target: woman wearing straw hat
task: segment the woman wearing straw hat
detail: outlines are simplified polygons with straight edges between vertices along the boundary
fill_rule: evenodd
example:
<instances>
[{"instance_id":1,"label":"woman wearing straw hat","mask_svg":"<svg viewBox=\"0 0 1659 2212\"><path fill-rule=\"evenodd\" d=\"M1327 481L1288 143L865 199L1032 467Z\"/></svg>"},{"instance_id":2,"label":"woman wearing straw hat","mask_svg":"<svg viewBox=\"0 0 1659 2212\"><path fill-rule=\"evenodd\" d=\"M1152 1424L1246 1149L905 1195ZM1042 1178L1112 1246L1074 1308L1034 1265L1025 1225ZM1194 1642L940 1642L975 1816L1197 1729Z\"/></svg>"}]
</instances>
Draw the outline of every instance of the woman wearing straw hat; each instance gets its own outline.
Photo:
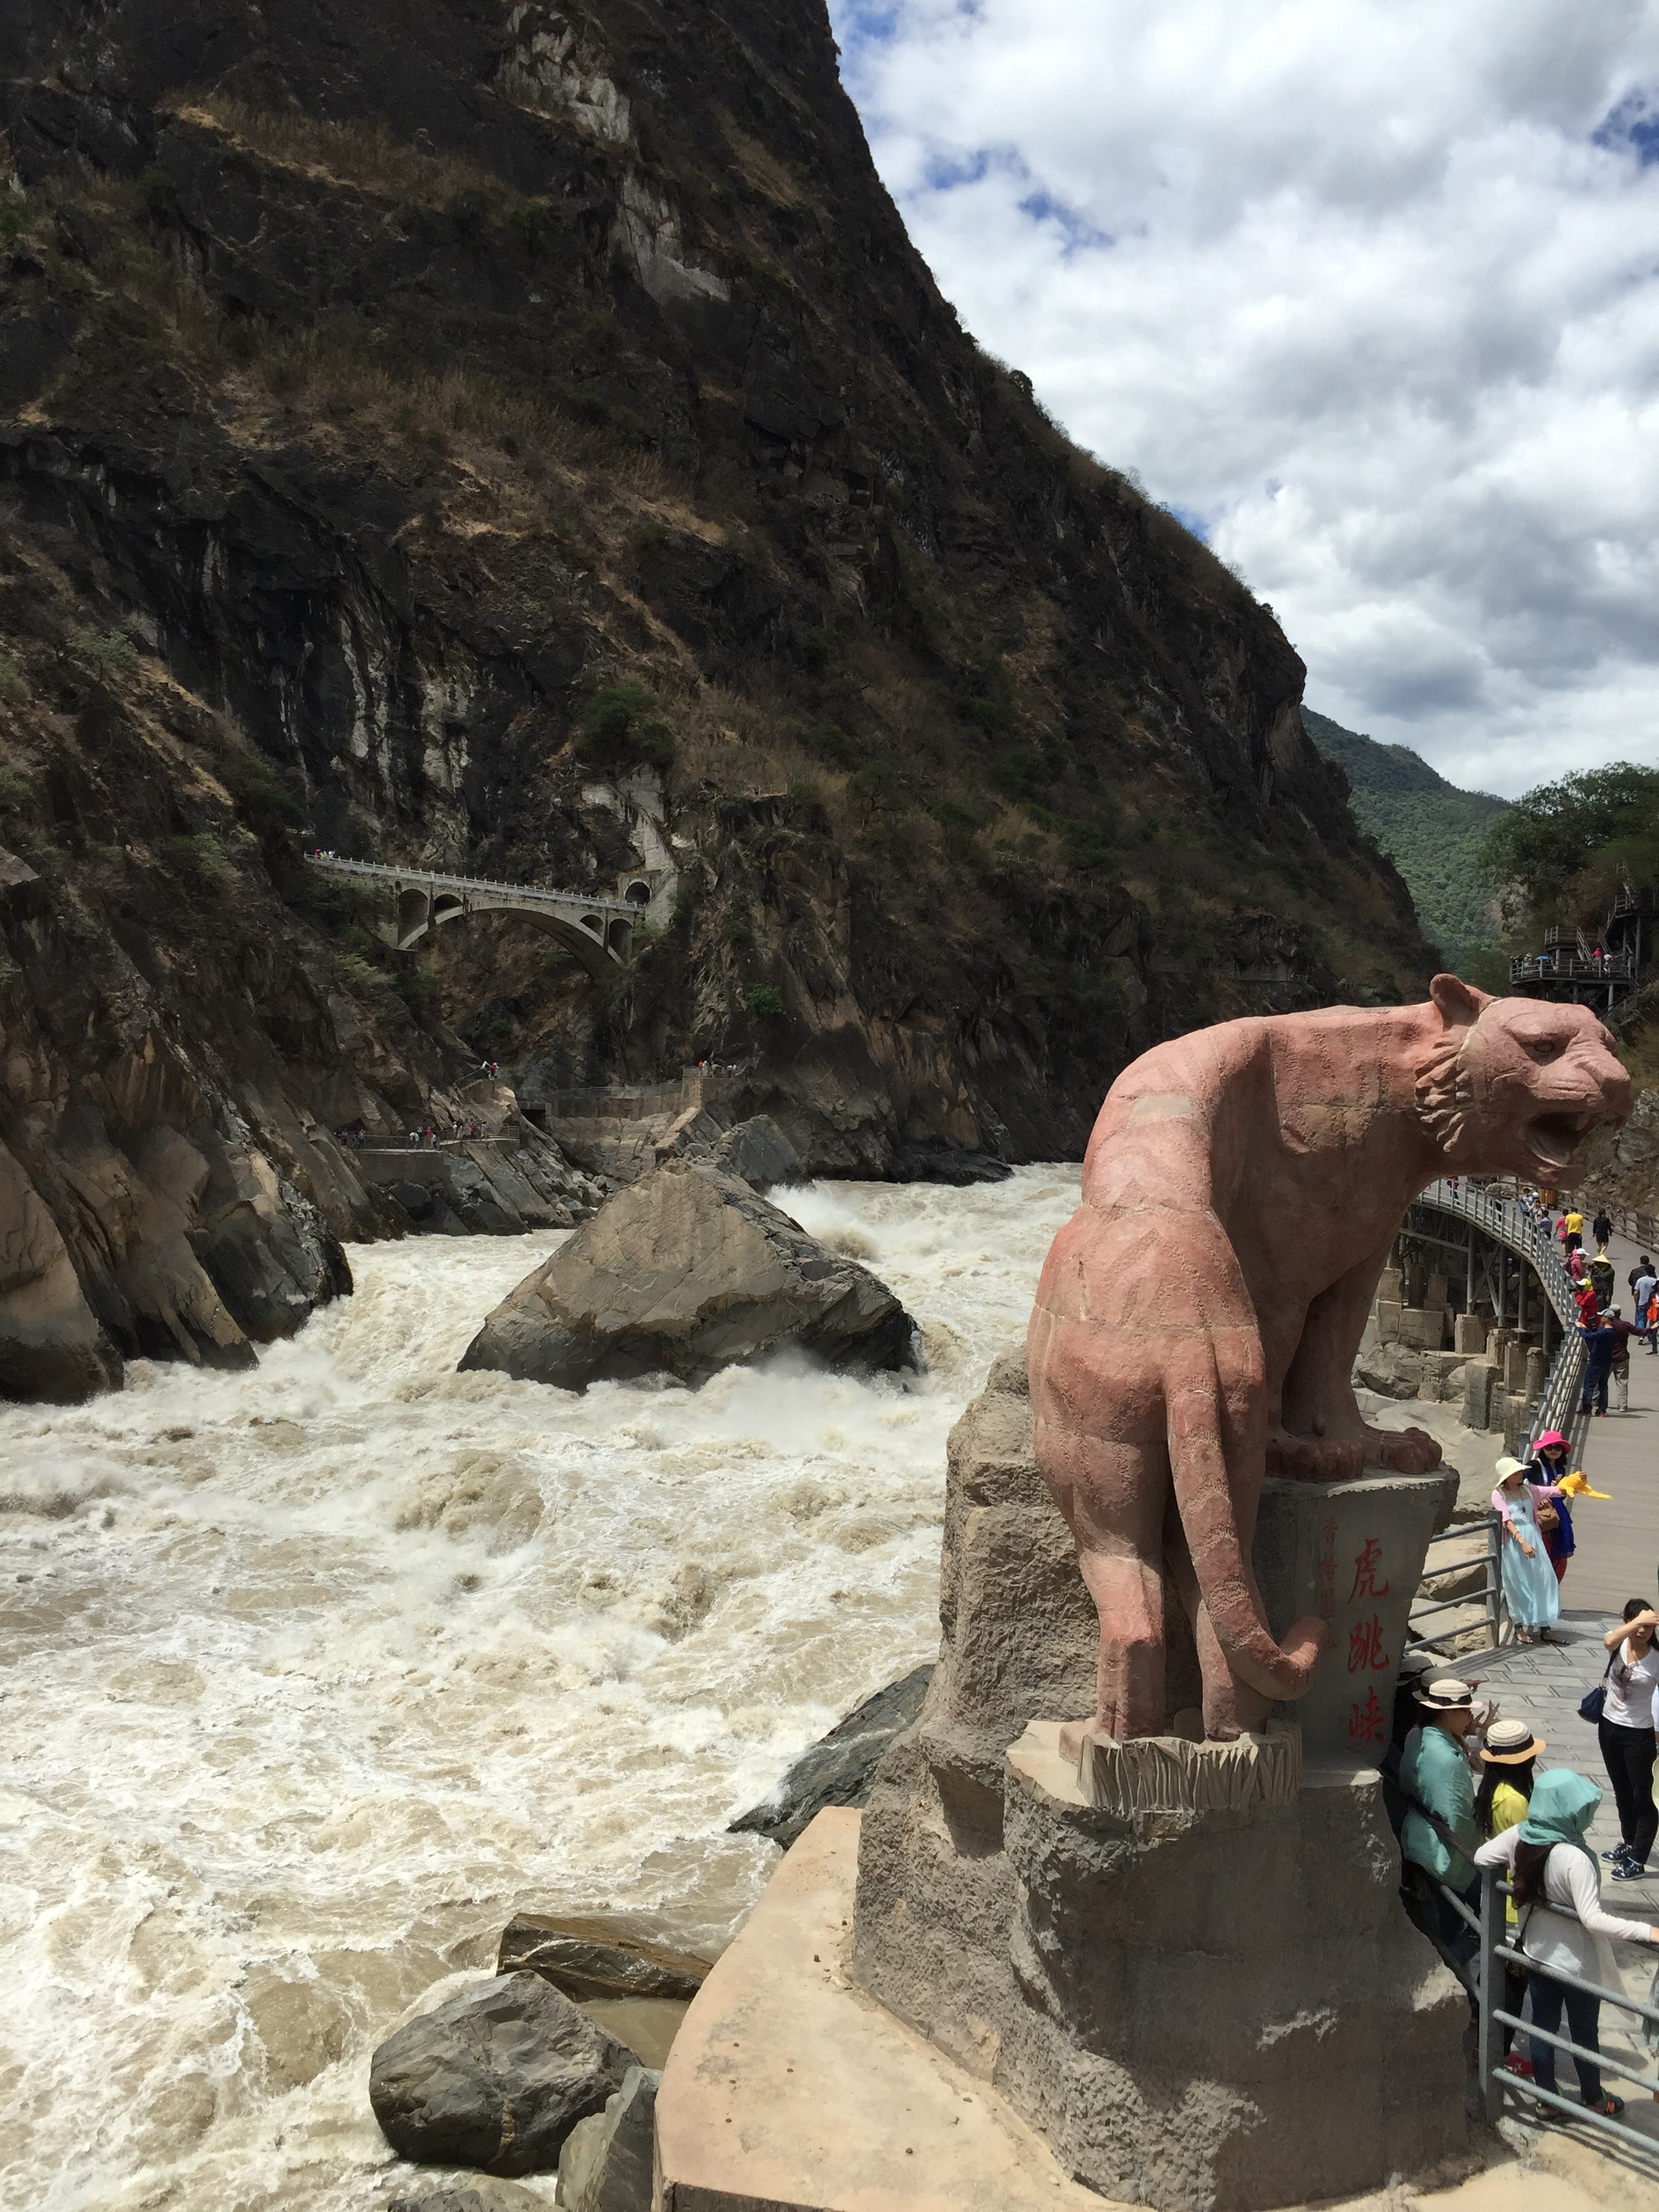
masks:
<instances>
[{"instance_id":1,"label":"woman wearing straw hat","mask_svg":"<svg viewBox=\"0 0 1659 2212\"><path fill-rule=\"evenodd\" d=\"M1519 1643L1565 1641L1550 1632L1560 1612L1560 1589L1537 1520L1538 1505L1547 1500L1553 1504L1561 1497L1558 1485L1528 1485L1524 1462L1505 1455L1495 1462L1499 1481L1492 1494L1492 1505L1500 1520L1501 1583L1504 1599Z\"/></svg>"},{"instance_id":2,"label":"woman wearing straw hat","mask_svg":"<svg viewBox=\"0 0 1659 2212\"><path fill-rule=\"evenodd\" d=\"M1524 1719L1498 1719L1486 1729L1480 1758L1486 1771L1474 1800L1475 1822L1487 1840L1520 1825L1527 1814L1533 1788L1535 1759L1547 1747ZM1518 2016L1522 2011L1527 1987L1524 1969L1504 1964L1504 2009ZM1524 2078L1533 2075L1531 2061L1510 2051L1515 2028L1506 2024L1504 2028L1504 2050L1508 2069ZM1513 1897L1506 1899L1506 1919L1512 1942L1517 1919Z\"/></svg>"},{"instance_id":3,"label":"woman wearing straw hat","mask_svg":"<svg viewBox=\"0 0 1659 2212\"><path fill-rule=\"evenodd\" d=\"M1557 1768L1537 1778L1525 1820L1479 1846L1474 1857L1480 1869L1511 1869L1519 1929L1519 1948L1528 1960L1614 1990L1621 1986L1609 1938L1659 1945L1659 1928L1610 1916L1600 1905L1600 1870L1586 1836L1602 1794L1598 1786L1572 1771ZM1533 2027L1530 2051L1536 2086L1554 2096L1558 2091L1555 2048L1540 2036L1558 2033L1565 2006L1570 2040L1589 2052L1598 2052L1599 1999L1535 1972L1530 1975ZM1582 2104L1610 2117L1623 2109L1623 2100L1603 2092L1599 2069L1589 2057L1574 2060Z\"/></svg>"},{"instance_id":4,"label":"woman wearing straw hat","mask_svg":"<svg viewBox=\"0 0 1659 2212\"><path fill-rule=\"evenodd\" d=\"M1416 1688L1414 1694L1421 1720L1407 1736L1400 1767L1400 1788L1407 1807L1401 1833L1402 1858L1473 1905L1477 1901L1479 1880L1473 1856L1481 1838L1474 1819L1474 1788L1462 1741L1474 1725L1474 1692L1467 1682L1442 1676ZM1465 1922L1438 1891L1419 1883L1415 1893L1423 1908L1431 1909L1443 1948L1462 1961L1472 1954L1474 1941Z\"/></svg>"}]
</instances>

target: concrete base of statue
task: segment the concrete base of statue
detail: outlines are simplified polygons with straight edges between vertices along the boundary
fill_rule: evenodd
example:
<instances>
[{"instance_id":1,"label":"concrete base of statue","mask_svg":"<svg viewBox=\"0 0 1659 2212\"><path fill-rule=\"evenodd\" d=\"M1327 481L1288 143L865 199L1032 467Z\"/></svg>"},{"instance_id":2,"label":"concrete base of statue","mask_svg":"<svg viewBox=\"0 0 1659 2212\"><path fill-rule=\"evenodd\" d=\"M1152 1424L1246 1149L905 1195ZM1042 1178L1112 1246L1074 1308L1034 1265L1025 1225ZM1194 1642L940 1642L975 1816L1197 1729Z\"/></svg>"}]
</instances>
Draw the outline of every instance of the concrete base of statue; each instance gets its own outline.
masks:
<instances>
[{"instance_id":1,"label":"concrete base of statue","mask_svg":"<svg viewBox=\"0 0 1659 2212\"><path fill-rule=\"evenodd\" d=\"M1448 1504L1442 1478L1372 1478L1339 1486L1271 1485L1255 1560L1274 1627L1297 1613L1326 1611L1339 1635L1316 1675L1306 1729L1286 1707L1240 1746L1192 1742L1200 1685L1184 1620L1170 1620L1169 1735L1139 1745L1109 1746L1061 1722L1092 1705L1097 1630L1066 1530L1035 1468L1022 1361L1008 1357L951 1436L941 1595L942 1652L920 1721L884 1759L862 1822L852 1971L855 1983L988 2084L1049 2144L1064 2170L1106 2196L1182 2212L1273 2207L1372 2189L1467 2158L1463 1993L1399 1905L1399 1858L1376 1776L1397 1673L1399 1636L1430 1530Z\"/></svg>"}]
</instances>

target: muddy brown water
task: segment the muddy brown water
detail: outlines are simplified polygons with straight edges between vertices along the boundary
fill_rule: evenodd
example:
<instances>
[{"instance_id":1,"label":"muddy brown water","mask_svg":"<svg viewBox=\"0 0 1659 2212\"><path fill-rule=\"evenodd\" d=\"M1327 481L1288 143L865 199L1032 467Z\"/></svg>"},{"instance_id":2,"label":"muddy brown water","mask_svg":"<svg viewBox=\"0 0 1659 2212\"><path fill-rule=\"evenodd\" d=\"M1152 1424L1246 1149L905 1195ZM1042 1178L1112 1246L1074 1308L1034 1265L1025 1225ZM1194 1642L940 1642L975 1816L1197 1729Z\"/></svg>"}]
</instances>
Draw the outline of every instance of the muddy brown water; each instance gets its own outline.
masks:
<instances>
[{"instance_id":1,"label":"muddy brown water","mask_svg":"<svg viewBox=\"0 0 1659 2212\"><path fill-rule=\"evenodd\" d=\"M395 2023L489 1969L513 1911L619 1910L648 1917L669 1942L713 1956L749 1909L777 1857L770 1844L724 1831L842 1713L934 1651L945 1435L997 1350L1022 1334L1042 1253L1076 1201L1077 1169L1035 1167L996 1187L812 1185L784 1200L809 1229L869 1260L924 1325L930 1369L920 1380L832 1378L792 1360L723 1375L696 1393L647 1383L599 1386L583 1398L453 1368L483 1315L558 1238L428 1240L352 1249L357 1292L239 1376L137 1364L127 1391L82 1408L0 1412L0 2202L36 2212L245 2212L377 2205L414 2174L391 2158L366 2102L369 2052ZM643 2057L660 2056L673 2020L635 2021Z\"/></svg>"}]
</instances>

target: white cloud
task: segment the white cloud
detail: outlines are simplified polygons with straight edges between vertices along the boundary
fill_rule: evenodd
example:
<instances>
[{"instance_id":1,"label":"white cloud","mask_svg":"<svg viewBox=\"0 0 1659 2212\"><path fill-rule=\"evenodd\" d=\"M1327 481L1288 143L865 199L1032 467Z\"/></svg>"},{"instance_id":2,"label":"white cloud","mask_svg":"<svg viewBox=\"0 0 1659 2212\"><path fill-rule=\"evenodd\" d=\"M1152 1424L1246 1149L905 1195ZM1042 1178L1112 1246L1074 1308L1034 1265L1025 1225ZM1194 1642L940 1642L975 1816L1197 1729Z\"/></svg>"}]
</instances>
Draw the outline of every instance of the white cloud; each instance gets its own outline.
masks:
<instances>
[{"instance_id":1,"label":"white cloud","mask_svg":"<svg viewBox=\"0 0 1659 2212\"><path fill-rule=\"evenodd\" d=\"M1192 518L1275 611L1309 665L1309 702L1350 726L1417 747L1456 780L1506 792L1613 757L1659 758L1659 0L835 0L845 70L880 167L942 289L984 345L1028 371L1041 398L1078 439Z\"/></svg>"}]
</instances>

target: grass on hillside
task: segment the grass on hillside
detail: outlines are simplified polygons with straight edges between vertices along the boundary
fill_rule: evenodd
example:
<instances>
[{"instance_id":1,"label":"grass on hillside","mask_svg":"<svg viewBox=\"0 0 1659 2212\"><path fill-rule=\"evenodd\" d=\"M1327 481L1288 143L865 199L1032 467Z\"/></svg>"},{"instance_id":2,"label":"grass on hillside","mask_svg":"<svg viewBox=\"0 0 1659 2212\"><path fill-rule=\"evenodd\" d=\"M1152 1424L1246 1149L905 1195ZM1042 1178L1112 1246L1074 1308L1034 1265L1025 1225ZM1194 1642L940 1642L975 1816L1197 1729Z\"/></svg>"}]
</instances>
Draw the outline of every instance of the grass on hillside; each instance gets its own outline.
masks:
<instances>
[{"instance_id":1,"label":"grass on hillside","mask_svg":"<svg viewBox=\"0 0 1659 2212\"><path fill-rule=\"evenodd\" d=\"M1492 820L1507 810L1508 802L1491 794L1465 791L1446 781L1415 753L1403 746L1382 744L1304 708L1303 720L1314 744L1343 768L1350 780L1352 810L1362 825L1395 862L1406 882L1425 933L1453 965L1498 942L1504 933L1493 894L1479 872L1480 848Z\"/></svg>"}]
</instances>

